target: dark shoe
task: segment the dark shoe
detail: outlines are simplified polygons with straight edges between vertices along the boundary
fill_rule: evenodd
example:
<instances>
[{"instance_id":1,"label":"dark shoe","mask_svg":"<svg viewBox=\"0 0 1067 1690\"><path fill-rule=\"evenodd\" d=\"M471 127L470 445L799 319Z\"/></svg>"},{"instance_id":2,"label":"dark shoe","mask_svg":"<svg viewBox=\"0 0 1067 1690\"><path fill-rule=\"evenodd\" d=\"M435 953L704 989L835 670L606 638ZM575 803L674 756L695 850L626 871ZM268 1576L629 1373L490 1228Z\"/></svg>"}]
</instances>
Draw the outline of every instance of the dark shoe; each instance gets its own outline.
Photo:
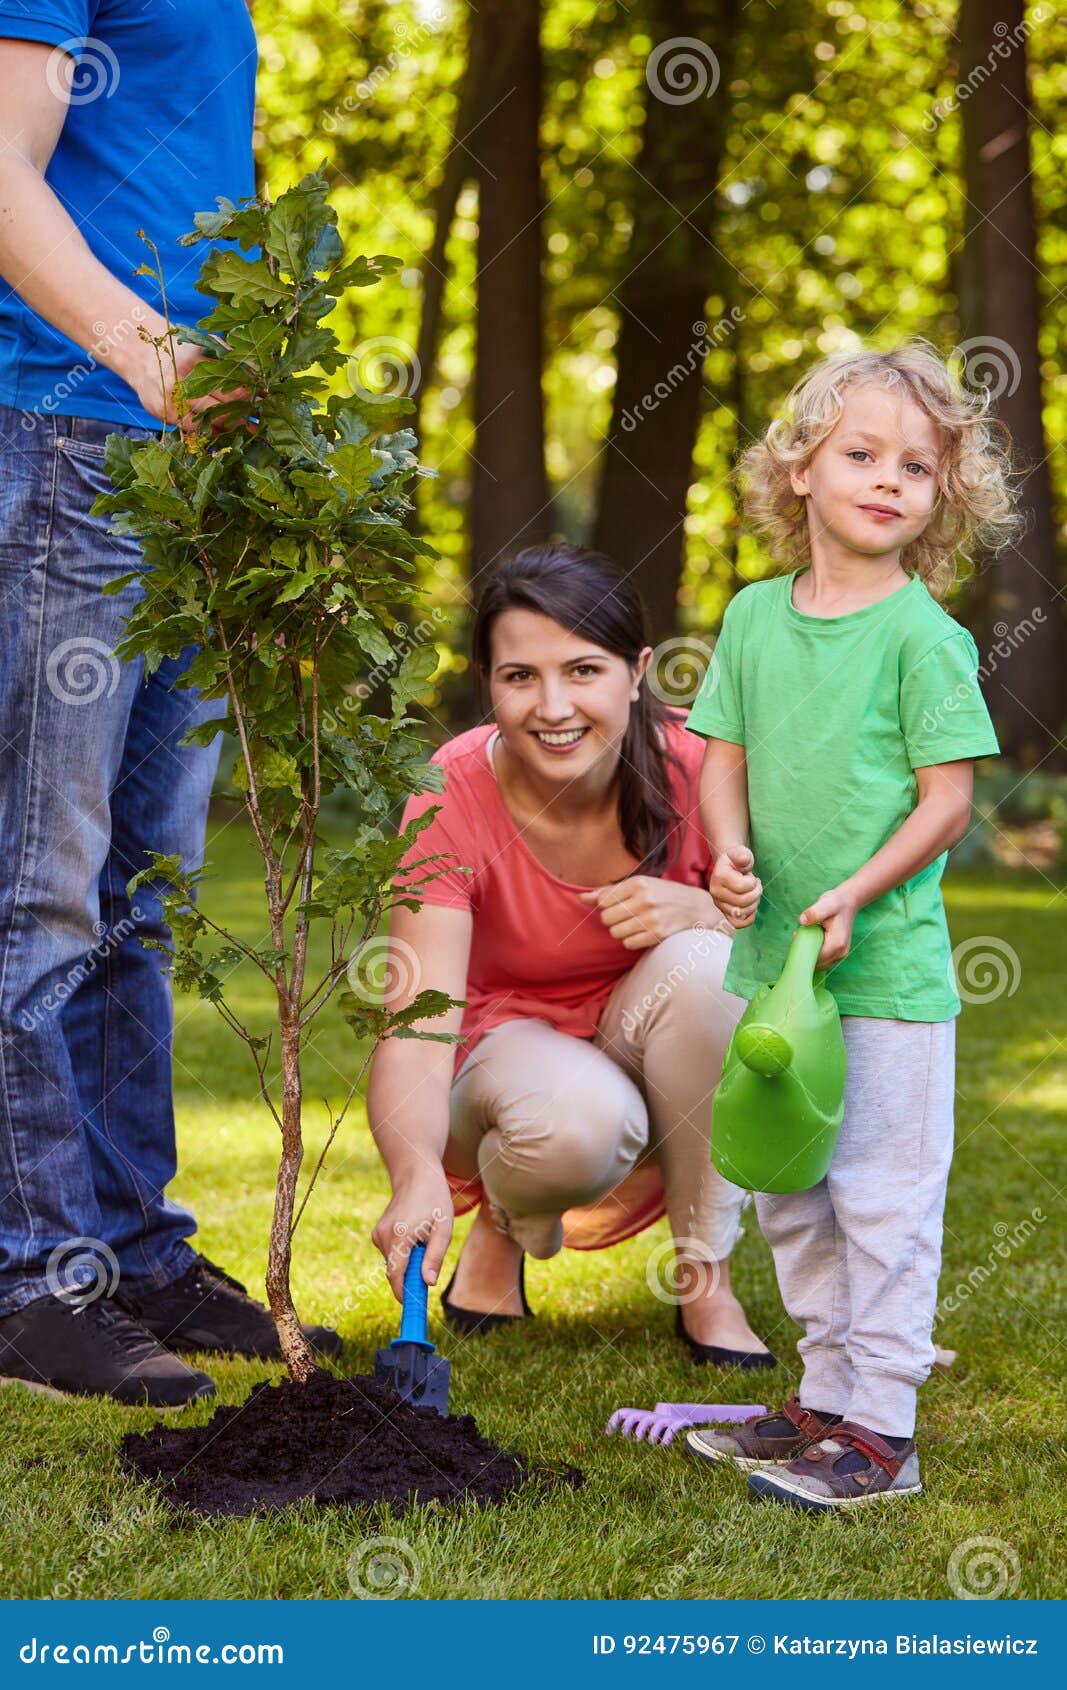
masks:
<instances>
[{"instance_id":1,"label":"dark shoe","mask_svg":"<svg viewBox=\"0 0 1067 1690\"><path fill-rule=\"evenodd\" d=\"M200 1254L180 1278L161 1288L130 1288L130 1281L122 1281L114 1299L171 1349L182 1352L215 1352L262 1359L280 1359L281 1351L271 1311L247 1295L246 1287ZM313 1348L325 1355L336 1356L341 1352L342 1340L336 1332L325 1326L302 1325L302 1330Z\"/></svg>"},{"instance_id":2,"label":"dark shoe","mask_svg":"<svg viewBox=\"0 0 1067 1690\"><path fill-rule=\"evenodd\" d=\"M49 1294L0 1319L0 1379L17 1382L46 1395L109 1396L122 1404L174 1409L215 1394L215 1385L205 1373L193 1369L167 1351L145 1327L122 1311L110 1297L78 1305Z\"/></svg>"},{"instance_id":3,"label":"dark shoe","mask_svg":"<svg viewBox=\"0 0 1067 1690\"><path fill-rule=\"evenodd\" d=\"M689 1431L684 1445L689 1453L712 1464L729 1463L746 1472L768 1463L789 1463L813 1443L828 1435L837 1423L837 1417L823 1417L811 1410L802 1408L795 1395L778 1412L735 1426L706 1426Z\"/></svg>"},{"instance_id":4,"label":"dark shoe","mask_svg":"<svg viewBox=\"0 0 1067 1690\"><path fill-rule=\"evenodd\" d=\"M842 1420L820 1441L811 1443L793 1462L781 1468L753 1470L749 1478L749 1488L758 1496L805 1510L823 1512L854 1508L876 1501L908 1497L922 1492L916 1448L913 1440L894 1440L893 1446L876 1433L856 1423Z\"/></svg>"},{"instance_id":5,"label":"dark shoe","mask_svg":"<svg viewBox=\"0 0 1067 1690\"><path fill-rule=\"evenodd\" d=\"M770 1352L752 1353L737 1351L713 1345L704 1345L692 1338L685 1328L681 1305L676 1305L676 1333L688 1347L697 1365L712 1365L724 1367L734 1367L745 1370L771 1369L777 1366L777 1357Z\"/></svg>"},{"instance_id":6,"label":"dark shoe","mask_svg":"<svg viewBox=\"0 0 1067 1690\"><path fill-rule=\"evenodd\" d=\"M524 1312L522 1316L468 1310L450 1303L448 1296L455 1278L454 1271L441 1297L441 1309L447 1324L455 1330L465 1335L481 1333L528 1318L535 1318L526 1298L524 1279L525 1253L520 1257L519 1279L518 1284Z\"/></svg>"}]
</instances>

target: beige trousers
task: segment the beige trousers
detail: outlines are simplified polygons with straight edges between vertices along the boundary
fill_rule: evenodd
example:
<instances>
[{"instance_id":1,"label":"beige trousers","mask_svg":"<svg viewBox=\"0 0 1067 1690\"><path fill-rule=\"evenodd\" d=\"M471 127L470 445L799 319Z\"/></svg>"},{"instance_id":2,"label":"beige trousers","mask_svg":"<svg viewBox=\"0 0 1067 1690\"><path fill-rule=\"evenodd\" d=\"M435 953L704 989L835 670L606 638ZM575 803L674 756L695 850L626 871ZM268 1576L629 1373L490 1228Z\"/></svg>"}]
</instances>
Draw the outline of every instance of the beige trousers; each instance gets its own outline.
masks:
<instances>
[{"instance_id":1,"label":"beige trousers","mask_svg":"<svg viewBox=\"0 0 1067 1690\"><path fill-rule=\"evenodd\" d=\"M658 1163L675 1243L684 1253L705 1260L725 1260L741 1233L740 1213L750 1194L722 1179L709 1160L712 1097L733 1028L747 1005L722 987L732 938L712 928L683 930L643 952L614 988L591 1041L562 1033L540 1018L513 1019L490 1030L463 1064L453 1082L447 1167L468 1180L480 1176L495 1221L534 1257L549 1258L562 1247L562 1213L604 1198L642 1160L653 1156Z\"/></svg>"}]
</instances>

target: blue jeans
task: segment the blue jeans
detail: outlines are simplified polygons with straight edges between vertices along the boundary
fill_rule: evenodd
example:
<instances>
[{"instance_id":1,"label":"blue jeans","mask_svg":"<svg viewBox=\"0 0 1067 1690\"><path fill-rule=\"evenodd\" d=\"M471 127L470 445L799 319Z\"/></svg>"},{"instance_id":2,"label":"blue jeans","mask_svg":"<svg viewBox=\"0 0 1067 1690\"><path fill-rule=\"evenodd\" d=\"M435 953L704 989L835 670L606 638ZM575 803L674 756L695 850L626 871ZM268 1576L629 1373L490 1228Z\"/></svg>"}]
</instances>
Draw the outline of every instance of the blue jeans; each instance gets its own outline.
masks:
<instances>
[{"instance_id":1,"label":"blue jeans","mask_svg":"<svg viewBox=\"0 0 1067 1690\"><path fill-rule=\"evenodd\" d=\"M58 1260L93 1239L111 1251L120 1277L161 1287L181 1275L195 1258L187 1240L196 1222L163 1194L176 1164L171 1067L173 1008L165 957L141 944L142 937L170 941L158 897L149 886L128 900L126 881L148 864L146 850L180 854L188 870L199 866L220 740L207 749L178 743L193 724L222 715L224 706L172 685L195 653L164 661L147 682L142 659L120 663L113 652L142 588L135 582L113 597L101 594L103 583L138 566L138 542L110 535L108 518L89 515L94 496L108 488L103 459L105 437L114 431L150 439L149 430L93 419L37 415L0 404L0 1108L0 1313L10 1313L51 1290Z\"/></svg>"}]
</instances>

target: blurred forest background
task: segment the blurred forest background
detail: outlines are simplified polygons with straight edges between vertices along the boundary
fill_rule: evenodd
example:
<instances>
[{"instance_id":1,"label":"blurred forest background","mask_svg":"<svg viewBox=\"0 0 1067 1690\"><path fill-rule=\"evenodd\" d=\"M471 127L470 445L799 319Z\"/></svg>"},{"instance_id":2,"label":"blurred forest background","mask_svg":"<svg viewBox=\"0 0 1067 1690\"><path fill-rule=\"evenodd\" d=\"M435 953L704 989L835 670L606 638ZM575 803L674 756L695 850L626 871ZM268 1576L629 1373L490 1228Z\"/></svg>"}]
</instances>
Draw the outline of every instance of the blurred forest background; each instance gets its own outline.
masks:
<instances>
[{"instance_id":1,"label":"blurred forest background","mask_svg":"<svg viewBox=\"0 0 1067 1690\"><path fill-rule=\"evenodd\" d=\"M740 527L730 468L808 364L822 353L920 335L958 354L963 380L989 389L1015 439L1029 529L1016 550L981 560L947 606L976 633L986 696L1017 770L1041 770L1027 785L1063 843L1067 677L1064 436L1067 429L1067 17L1052 0L1026 8L1012 0L747 0L253 0L261 56L256 144L259 185L275 193L325 160L349 247L401 257L401 279L372 292L342 332L355 352L342 381L415 399L422 459L437 475L420 483L420 524L442 556L426 581L434 617L411 635L437 641L443 668L425 703L430 736L441 738L482 717L465 658L470 605L496 560L551 532L598 544L635 576L650 608L664 692L687 704L731 593L771 565Z\"/></svg>"}]
</instances>

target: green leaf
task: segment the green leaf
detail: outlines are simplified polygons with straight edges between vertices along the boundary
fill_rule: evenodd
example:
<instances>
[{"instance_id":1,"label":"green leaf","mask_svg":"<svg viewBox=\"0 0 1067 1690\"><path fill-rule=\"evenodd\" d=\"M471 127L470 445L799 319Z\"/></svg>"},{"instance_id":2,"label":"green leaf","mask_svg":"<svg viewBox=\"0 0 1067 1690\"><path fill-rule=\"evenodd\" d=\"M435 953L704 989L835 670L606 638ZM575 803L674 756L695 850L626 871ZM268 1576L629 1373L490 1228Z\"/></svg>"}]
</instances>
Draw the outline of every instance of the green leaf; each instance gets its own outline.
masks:
<instances>
[{"instance_id":1,"label":"green leaf","mask_svg":"<svg viewBox=\"0 0 1067 1690\"><path fill-rule=\"evenodd\" d=\"M284 604L298 598L321 578L321 571L301 571L293 576L275 599L275 603Z\"/></svg>"},{"instance_id":2,"label":"green leaf","mask_svg":"<svg viewBox=\"0 0 1067 1690\"><path fill-rule=\"evenodd\" d=\"M191 344L199 347L214 359L224 355L226 348L220 338L200 330L183 325L178 325L176 339L179 344Z\"/></svg>"},{"instance_id":3,"label":"green leaf","mask_svg":"<svg viewBox=\"0 0 1067 1690\"><path fill-rule=\"evenodd\" d=\"M336 447L330 455L330 467L332 473L340 483L350 504L357 502L366 491L372 474L379 464L372 448L366 445L346 444Z\"/></svg>"},{"instance_id":4,"label":"green leaf","mask_svg":"<svg viewBox=\"0 0 1067 1690\"><path fill-rule=\"evenodd\" d=\"M287 512L295 513L299 508L298 503L277 469L273 467L259 468L247 462L244 466L245 478L251 490L265 504L277 506Z\"/></svg>"},{"instance_id":5,"label":"green leaf","mask_svg":"<svg viewBox=\"0 0 1067 1690\"><path fill-rule=\"evenodd\" d=\"M170 451L158 442L152 441L142 446L131 454L129 461L136 481L160 491L169 489L171 485L171 468L172 460Z\"/></svg>"},{"instance_id":6,"label":"green leaf","mask_svg":"<svg viewBox=\"0 0 1067 1690\"><path fill-rule=\"evenodd\" d=\"M428 683L436 672L439 662L437 650L432 641L414 647L404 656L396 673L390 680L390 691L395 715L401 715L409 703L427 690Z\"/></svg>"},{"instance_id":7,"label":"green leaf","mask_svg":"<svg viewBox=\"0 0 1067 1690\"><path fill-rule=\"evenodd\" d=\"M292 288L272 275L264 259L246 260L233 251L217 250L212 252L204 262L196 287L201 293L216 293L225 297L231 297L245 304L254 303L271 306L292 303Z\"/></svg>"},{"instance_id":8,"label":"green leaf","mask_svg":"<svg viewBox=\"0 0 1067 1690\"><path fill-rule=\"evenodd\" d=\"M335 292L350 287L363 287L377 284L383 277L394 272L401 264L401 260L388 255L376 255L372 258L362 255L334 271L329 278L329 287Z\"/></svg>"},{"instance_id":9,"label":"green leaf","mask_svg":"<svg viewBox=\"0 0 1067 1690\"><path fill-rule=\"evenodd\" d=\"M344 251L333 227L334 241L324 232L336 224L336 214L326 201L328 186L324 170L305 175L299 183L282 194L268 212L266 233L263 244L266 250L283 264L291 276L300 282L315 271L321 253L323 268Z\"/></svg>"}]
</instances>

